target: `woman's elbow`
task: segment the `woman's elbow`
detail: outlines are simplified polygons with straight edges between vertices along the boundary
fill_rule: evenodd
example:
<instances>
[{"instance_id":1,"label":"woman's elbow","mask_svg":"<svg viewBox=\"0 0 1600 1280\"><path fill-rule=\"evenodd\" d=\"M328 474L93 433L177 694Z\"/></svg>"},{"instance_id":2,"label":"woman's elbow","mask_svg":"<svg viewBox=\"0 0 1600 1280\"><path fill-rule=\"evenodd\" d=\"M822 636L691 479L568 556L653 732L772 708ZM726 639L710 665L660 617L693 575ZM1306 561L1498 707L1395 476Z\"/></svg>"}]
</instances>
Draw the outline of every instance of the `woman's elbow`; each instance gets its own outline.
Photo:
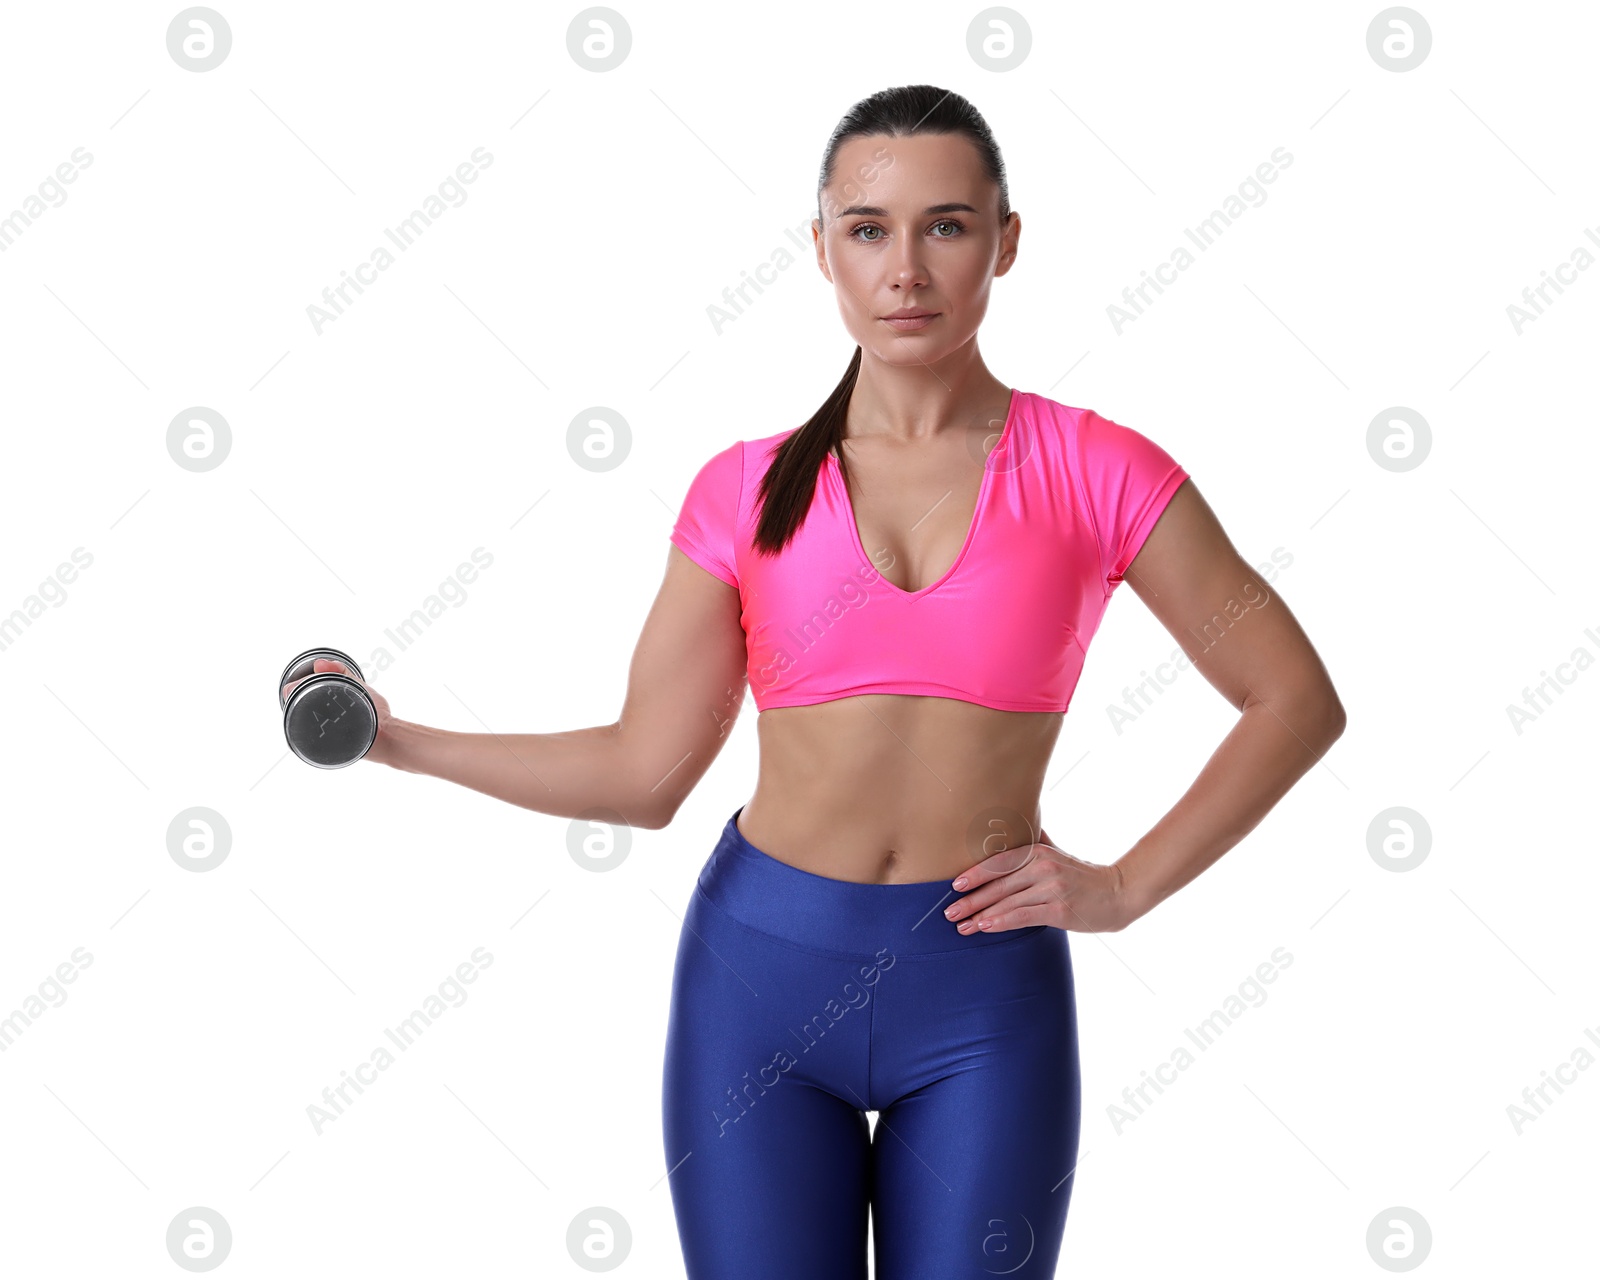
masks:
<instances>
[{"instance_id":1,"label":"woman's elbow","mask_svg":"<svg viewBox=\"0 0 1600 1280\"><path fill-rule=\"evenodd\" d=\"M1291 685L1275 694L1257 696L1253 693L1245 699L1241 709L1247 711L1254 705L1264 706L1275 719L1291 727L1297 736L1320 756L1343 734L1347 724L1347 715L1342 702L1330 682L1322 677Z\"/></svg>"},{"instance_id":2,"label":"woman's elbow","mask_svg":"<svg viewBox=\"0 0 1600 1280\"><path fill-rule=\"evenodd\" d=\"M1313 739L1317 742L1319 756L1329 748L1342 736L1347 724L1347 716L1343 704L1336 691L1329 683L1307 697L1301 711L1302 722L1308 735L1308 742Z\"/></svg>"},{"instance_id":3,"label":"woman's elbow","mask_svg":"<svg viewBox=\"0 0 1600 1280\"><path fill-rule=\"evenodd\" d=\"M678 805L676 801L666 802L657 797L646 797L636 805L634 811L637 815L630 825L649 830L660 830L669 825L675 816Z\"/></svg>"},{"instance_id":4,"label":"woman's elbow","mask_svg":"<svg viewBox=\"0 0 1600 1280\"><path fill-rule=\"evenodd\" d=\"M659 830L669 825L687 796L680 773L687 767L686 761L663 777L660 769L626 770L623 775L628 781L621 787L626 805L625 812L631 825L642 829Z\"/></svg>"}]
</instances>

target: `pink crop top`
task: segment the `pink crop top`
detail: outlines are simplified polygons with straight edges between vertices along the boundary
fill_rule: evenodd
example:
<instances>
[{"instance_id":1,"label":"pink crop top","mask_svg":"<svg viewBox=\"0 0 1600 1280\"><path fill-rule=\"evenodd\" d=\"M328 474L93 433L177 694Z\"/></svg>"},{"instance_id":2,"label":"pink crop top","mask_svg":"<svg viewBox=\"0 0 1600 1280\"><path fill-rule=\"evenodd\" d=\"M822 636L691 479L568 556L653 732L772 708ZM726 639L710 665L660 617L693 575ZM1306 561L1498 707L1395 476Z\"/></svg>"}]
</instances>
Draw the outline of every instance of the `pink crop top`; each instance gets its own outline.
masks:
<instances>
[{"instance_id":1,"label":"pink crop top","mask_svg":"<svg viewBox=\"0 0 1600 1280\"><path fill-rule=\"evenodd\" d=\"M797 428L732 445L708 459L692 480L670 538L693 561L739 591L750 688L758 709L812 704L874 692L953 698L1003 710L1065 712L1111 594L1187 473L1166 451L1135 430L1036 394L1013 390L1003 431L987 462L966 541L945 575L914 593L898 588L879 573L864 551L838 462L830 452L821 467L812 504L792 541L774 558L753 550L757 488L775 447Z\"/></svg>"}]
</instances>

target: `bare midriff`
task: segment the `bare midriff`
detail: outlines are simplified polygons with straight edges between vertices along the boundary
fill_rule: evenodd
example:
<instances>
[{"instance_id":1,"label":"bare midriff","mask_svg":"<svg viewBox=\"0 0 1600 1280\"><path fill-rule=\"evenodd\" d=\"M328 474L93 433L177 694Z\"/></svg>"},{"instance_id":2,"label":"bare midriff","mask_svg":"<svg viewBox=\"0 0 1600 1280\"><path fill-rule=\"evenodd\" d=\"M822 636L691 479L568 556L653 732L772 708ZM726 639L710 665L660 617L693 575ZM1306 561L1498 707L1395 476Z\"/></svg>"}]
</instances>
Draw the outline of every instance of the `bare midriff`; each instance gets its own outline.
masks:
<instances>
[{"instance_id":1,"label":"bare midriff","mask_svg":"<svg viewBox=\"0 0 1600 1280\"><path fill-rule=\"evenodd\" d=\"M948 880L1000 849L1041 839L1039 803L1045 774L1064 716L1061 712L1010 712L951 698L871 693L808 706L771 708L758 714L760 761L756 790L739 815L738 828L751 844L780 861L827 878L868 883L902 883Z\"/></svg>"}]
</instances>

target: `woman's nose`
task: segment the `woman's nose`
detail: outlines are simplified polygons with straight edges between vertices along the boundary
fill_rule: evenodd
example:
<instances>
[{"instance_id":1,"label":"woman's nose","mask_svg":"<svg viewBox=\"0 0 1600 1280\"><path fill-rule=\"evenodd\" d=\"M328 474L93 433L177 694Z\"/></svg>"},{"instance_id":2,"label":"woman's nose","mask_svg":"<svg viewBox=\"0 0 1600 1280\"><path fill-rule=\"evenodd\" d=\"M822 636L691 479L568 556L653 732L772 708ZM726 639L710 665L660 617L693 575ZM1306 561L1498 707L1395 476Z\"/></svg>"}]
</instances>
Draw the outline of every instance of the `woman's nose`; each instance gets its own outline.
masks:
<instances>
[{"instance_id":1,"label":"woman's nose","mask_svg":"<svg viewBox=\"0 0 1600 1280\"><path fill-rule=\"evenodd\" d=\"M901 244L894 248L892 261L890 267L892 279L903 286L908 286L925 282L924 268L921 256L921 246L913 241L902 240Z\"/></svg>"}]
</instances>

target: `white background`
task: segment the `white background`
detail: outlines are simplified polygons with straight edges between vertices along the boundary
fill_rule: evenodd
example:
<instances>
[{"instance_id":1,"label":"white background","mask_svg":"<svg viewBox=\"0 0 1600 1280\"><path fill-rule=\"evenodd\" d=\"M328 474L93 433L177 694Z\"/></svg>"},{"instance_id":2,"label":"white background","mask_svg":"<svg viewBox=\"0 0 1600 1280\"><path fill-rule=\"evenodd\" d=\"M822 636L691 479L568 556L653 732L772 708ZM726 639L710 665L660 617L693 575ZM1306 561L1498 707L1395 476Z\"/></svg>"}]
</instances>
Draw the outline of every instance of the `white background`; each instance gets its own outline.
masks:
<instances>
[{"instance_id":1,"label":"white background","mask_svg":"<svg viewBox=\"0 0 1600 1280\"><path fill-rule=\"evenodd\" d=\"M680 910L722 824L752 790L755 707L669 829L635 832L627 861L598 875L568 855L569 822L381 766L321 772L287 756L273 684L289 656L320 643L351 651L402 717L463 731L556 732L612 721L688 478L717 449L802 423L839 379L852 349L827 281L801 256L719 336L706 311L812 216L821 150L840 115L877 88L927 81L969 96L996 131L1024 227L1018 264L997 286L980 345L1001 380L1137 427L1183 462L1248 560L1293 556L1274 583L1320 650L1350 715L1347 734L1240 847L1121 935L1073 935L1083 1061L1083 1144L1059 1274L1382 1275L1365 1243L1375 1217L1403 1205L1432 1229L1424 1274L1494 1276L1591 1270L1598 1069L1584 1070L1519 1134L1506 1110L1600 1029L1594 957L1593 664L1519 734L1506 709L1578 649L1600 655L1591 528L1600 271L1588 270L1518 335L1505 310L1600 227L1592 5L1425 6L1433 50L1415 71L1386 71L1366 50L1377 5L1027 6L1033 48L1013 71L987 70L967 52L972 5L626 6L631 53L601 74L568 54L569 7L225 4L234 45L214 71L185 71L165 48L176 6L13 6L0 49L0 217L21 207L80 146L93 160L0 252L0 413L6 423L0 616L22 608L79 546L93 561L0 652L6 783L0 1017L52 992L0 1051L0 1269L15 1276L177 1274L164 1238L179 1211L205 1205L231 1224L230 1275L576 1275L566 1231L590 1205L621 1213L633 1235L623 1274L682 1275L660 1137L660 1064ZM1046 828L1079 857L1113 861L1179 798L1234 716L1192 670L1121 734L1105 710L1176 644L1124 589L1094 643L1050 772ZM306 1112L480 946L494 962L423 1038L318 1136ZM480 146L494 157L466 194L319 336L306 312ZM1120 336L1106 311L1280 146L1293 165ZM1281 946L1294 962L1245 1015L1120 1134L1107 1111ZM567 453L568 424L596 404L628 420L632 451L614 471L586 472ZM196 474L168 456L168 423L191 405L220 412L233 436L223 465ZM1433 448L1415 470L1385 470L1367 452L1368 423L1397 404L1429 421ZM1369 852L1368 825L1394 805L1423 815L1432 851L1414 871L1386 870ZM168 856L168 824L195 805L223 815L230 855L201 875ZM494 561L411 647L384 638L480 546ZM66 987L47 984L78 947L93 958Z\"/></svg>"}]
</instances>

